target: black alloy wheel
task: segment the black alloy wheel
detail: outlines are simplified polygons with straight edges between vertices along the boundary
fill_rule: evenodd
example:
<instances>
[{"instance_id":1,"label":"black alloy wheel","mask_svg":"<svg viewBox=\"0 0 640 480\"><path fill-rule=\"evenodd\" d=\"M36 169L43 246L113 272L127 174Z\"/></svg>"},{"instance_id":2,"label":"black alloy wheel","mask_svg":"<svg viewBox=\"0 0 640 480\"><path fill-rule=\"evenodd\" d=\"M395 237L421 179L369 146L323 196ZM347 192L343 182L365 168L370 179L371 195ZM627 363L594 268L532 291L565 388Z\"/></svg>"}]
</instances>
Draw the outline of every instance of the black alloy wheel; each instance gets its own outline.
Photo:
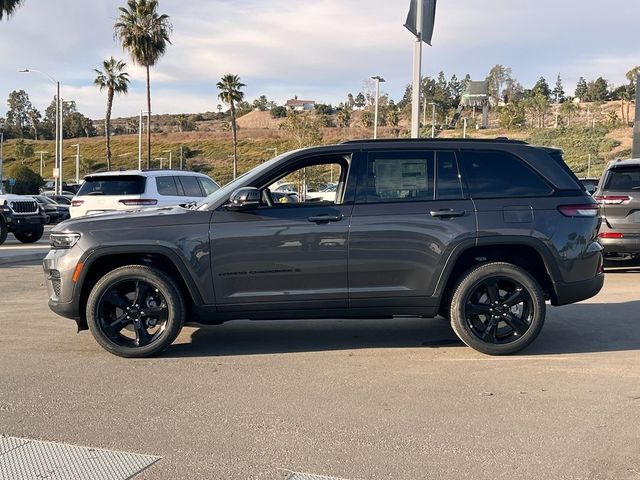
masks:
<instances>
[{"instance_id":1,"label":"black alloy wheel","mask_svg":"<svg viewBox=\"0 0 640 480\"><path fill-rule=\"evenodd\" d=\"M546 313L544 292L535 278L522 268L512 264L501 262L493 262L476 266L464 274L454 290L449 312L452 327L461 340L469 346L483 353L494 355L510 354L521 350L530 344L537 337L543 326Z\"/></svg>"},{"instance_id":2,"label":"black alloy wheel","mask_svg":"<svg viewBox=\"0 0 640 480\"><path fill-rule=\"evenodd\" d=\"M103 348L117 355L127 357L143 357L156 354L168 347L179 333L184 322L185 307L181 291L172 279L162 272L152 267L133 265L113 270L100 279L93 288L87 303L87 322L94 337Z\"/></svg>"}]
</instances>

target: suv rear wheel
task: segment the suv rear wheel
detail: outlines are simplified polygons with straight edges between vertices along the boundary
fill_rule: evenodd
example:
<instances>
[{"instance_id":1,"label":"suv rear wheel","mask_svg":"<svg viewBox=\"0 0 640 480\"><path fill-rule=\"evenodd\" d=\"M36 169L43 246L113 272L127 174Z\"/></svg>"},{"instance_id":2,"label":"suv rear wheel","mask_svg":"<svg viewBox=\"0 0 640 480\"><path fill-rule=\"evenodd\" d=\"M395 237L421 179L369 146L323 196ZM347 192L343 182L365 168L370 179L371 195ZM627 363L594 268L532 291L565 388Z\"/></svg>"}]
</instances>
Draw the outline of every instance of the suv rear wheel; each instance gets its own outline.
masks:
<instances>
[{"instance_id":1,"label":"suv rear wheel","mask_svg":"<svg viewBox=\"0 0 640 480\"><path fill-rule=\"evenodd\" d=\"M13 232L16 239L23 243L34 243L41 239L44 233L44 226L40 226L35 229L27 231L23 231Z\"/></svg>"},{"instance_id":2,"label":"suv rear wheel","mask_svg":"<svg viewBox=\"0 0 640 480\"><path fill-rule=\"evenodd\" d=\"M502 355L515 353L529 345L538 335L544 323L546 311L543 291L538 282L523 269L512 264L500 262L495 262L477 266L466 273L457 285L452 298L450 309L451 324L455 332L464 343L482 353L493 355Z\"/></svg>"},{"instance_id":3,"label":"suv rear wheel","mask_svg":"<svg viewBox=\"0 0 640 480\"><path fill-rule=\"evenodd\" d=\"M0 217L0 245L2 245L6 240L8 233L8 228L3 218Z\"/></svg>"},{"instance_id":4,"label":"suv rear wheel","mask_svg":"<svg viewBox=\"0 0 640 480\"><path fill-rule=\"evenodd\" d=\"M93 288L87 301L87 322L90 330L98 343L109 352L124 357L144 357L156 354L164 350L175 340L183 325L185 317L184 299L179 288L172 279L159 270L146 266L132 265L113 270L100 279Z\"/></svg>"}]
</instances>

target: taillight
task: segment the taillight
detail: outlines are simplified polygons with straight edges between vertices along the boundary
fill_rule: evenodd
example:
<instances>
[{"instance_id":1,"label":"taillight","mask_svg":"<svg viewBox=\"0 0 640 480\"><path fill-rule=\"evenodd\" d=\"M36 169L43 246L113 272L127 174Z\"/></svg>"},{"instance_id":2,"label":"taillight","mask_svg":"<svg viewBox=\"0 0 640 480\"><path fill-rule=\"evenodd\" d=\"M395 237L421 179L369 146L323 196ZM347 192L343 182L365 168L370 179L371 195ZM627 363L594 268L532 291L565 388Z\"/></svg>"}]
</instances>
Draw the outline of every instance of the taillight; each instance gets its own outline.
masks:
<instances>
[{"instance_id":1,"label":"taillight","mask_svg":"<svg viewBox=\"0 0 640 480\"><path fill-rule=\"evenodd\" d=\"M602 195L594 197L596 201L602 204L609 205L618 205L623 204L632 199L628 196L618 196Z\"/></svg>"},{"instance_id":2,"label":"taillight","mask_svg":"<svg viewBox=\"0 0 640 480\"><path fill-rule=\"evenodd\" d=\"M557 208L564 216L571 217L594 217L598 216L599 208L597 204L582 204L578 205L562 205Z\"/></svg>"},{"instance_id":3,"label":"taillight","mask_svg":"<svg viewBox=\"0 0 640 480\"><path fill-rule=\"evenodd\" d=\"M607 239L620 239L624 238L624 234L617 232L602 232L598 234L599 239L600 238Z\"/></svg>"},{"instance_id":4,"label":"taillight","mask_svg":"<svg viewBox=\"0 0 640 480\"><path fill-rule=\"evenodd\" d=\"M157 200L155 199L123 199L118 201L121 203L124 205L129 206L150 206L157 205Z\"/></svg>"},{"instance_id":5,"label":"taillight","mask_svg":"<svg viewBox=\"0 0 640 480\"><path fill-rule=\"evenodd\" d=\"M72 200L71 205L71 206L76 207L81 206L84 202L84 200Z\"/></svg>"}]
</instances>

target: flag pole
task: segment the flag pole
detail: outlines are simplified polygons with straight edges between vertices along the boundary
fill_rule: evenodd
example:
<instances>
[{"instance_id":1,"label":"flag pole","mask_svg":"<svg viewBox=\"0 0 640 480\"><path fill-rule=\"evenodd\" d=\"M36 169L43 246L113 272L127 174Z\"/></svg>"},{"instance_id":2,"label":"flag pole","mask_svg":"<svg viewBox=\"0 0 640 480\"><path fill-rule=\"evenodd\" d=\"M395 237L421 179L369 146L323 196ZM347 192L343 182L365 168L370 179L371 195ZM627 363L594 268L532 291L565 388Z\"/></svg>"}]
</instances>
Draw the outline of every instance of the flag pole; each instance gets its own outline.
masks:
<instances>
[{"instance_id":1,"label":"flag pole","mask_svg":"<svg viewBox=\"0 0 640 480\"><path fill-rule=\"evenodd\" d=\"M422 52L422 39L423 13L423 0L416 1L416 35L414 45L413 72L412 101L411 138L419 138L419 123L420 101L421 68Z\"/></svg>"}]
</instances>

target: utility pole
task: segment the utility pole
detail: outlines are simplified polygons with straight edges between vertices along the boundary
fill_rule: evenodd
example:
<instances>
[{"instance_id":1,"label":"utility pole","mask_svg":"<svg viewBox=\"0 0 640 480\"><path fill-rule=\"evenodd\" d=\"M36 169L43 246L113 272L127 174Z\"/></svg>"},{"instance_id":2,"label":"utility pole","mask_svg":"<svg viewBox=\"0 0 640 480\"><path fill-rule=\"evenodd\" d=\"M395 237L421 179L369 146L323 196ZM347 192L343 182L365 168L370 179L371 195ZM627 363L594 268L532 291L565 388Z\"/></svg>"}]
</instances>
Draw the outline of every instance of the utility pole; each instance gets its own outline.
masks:
<instances>
[{"instance_id":1,"label":"utility pole","mask_svg":"<svg viewBox=\"0 0 640 480\"><path fill-rule=\"evenodd\" d=\"M463 118L463 139L466 139L467 127L467 117Z\"/></svg>"},{"instance_id":2,"label":"utility pole","mask_svg":"<svg viewBox=\"0 0 640 480\"><path fill-rule=\"evenodd\" d=\"M183 170L183 147L184 146L180 145L180 170Z\"/></svg>"},{"instance_id":3,"label":"utility pole","mask_svg":"<svg viewBox=\"0 0 640 480\"><path fill-rule=\"evenodd\" d=\"M432 120L431 137L432 139L435 138L435 116L436 106L435 102L431 102L428 104L432 105Z\"/></svg>"},{"instance_id":4,"label":"utility pole","mask_svg":"<svg viewBox=\"0 0 640 480\"><path fill-rule=\"evenodd\" d=\"M163 151L163 153L168 153L169 155L169 169L172 169L172 150L165 150L167 151Z\"/></svg>"},{"instance_id":5,"label":"utility pole","mask_svg":"<svg viewBox=\"0 0 640 480\"><path fill-rule=\"evenodd\" d=\"M76 166L75 179L75 183L79 185L79 180L80 160L80 144L75 144L71 146L76 148L76 163L75 168Z\"/></svg>"},{"instance_id":6,"label":"utility pole","mask_svg":"<svg viewBox=\"0 0 640 480\"><path fill-rule=\"evenodd\" d=\"M416 1L416 32L414 45L413 68L412 100L411 138L419 138L419 119L421 75L422 47L423 6L423 0Z\"/></svg>"}]
</instances>

